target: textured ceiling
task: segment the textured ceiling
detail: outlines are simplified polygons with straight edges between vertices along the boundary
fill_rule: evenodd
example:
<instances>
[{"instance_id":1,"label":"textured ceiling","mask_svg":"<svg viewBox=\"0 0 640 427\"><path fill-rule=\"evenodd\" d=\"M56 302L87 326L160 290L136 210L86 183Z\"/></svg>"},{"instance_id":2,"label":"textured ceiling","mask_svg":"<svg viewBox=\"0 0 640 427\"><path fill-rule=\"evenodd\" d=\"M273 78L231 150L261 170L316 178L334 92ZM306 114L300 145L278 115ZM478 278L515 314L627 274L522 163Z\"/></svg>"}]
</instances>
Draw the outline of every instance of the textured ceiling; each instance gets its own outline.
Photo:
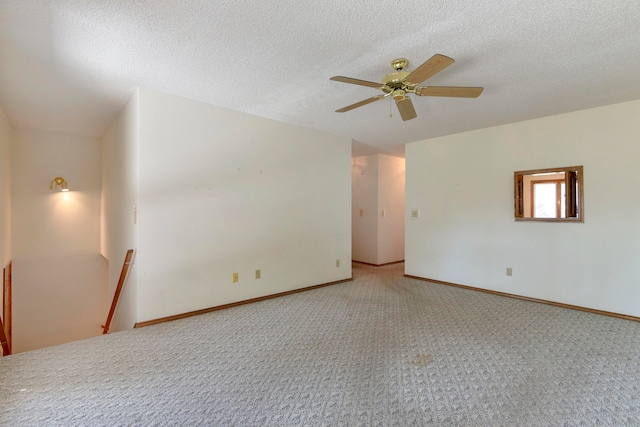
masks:
<instances>
[{"instance_id":1,"label":"textured ceiling","mask_svg":"<svg viewBox=\"0 0 640 427\"><path fill-rule=\"evenodd\" d=\"M0 0L0 102L15 127L100 137L138 86L170 93L224 107L353 138L356 154L379 152L403 156L406 142L640 98L640 0L436 0L428 1L336 0L300 1L196 0ZM392 70L389 63L398 56L410 59L409 72L437 52L454 58L457 62L427 81L429 85L482 86L486 89L478 99L413 97L418 118L404 123L387 99L341 114L334 110L378 94L375 89L330 81L331 76L342 75L376 82Z\"/></svg>"}]
</instances>

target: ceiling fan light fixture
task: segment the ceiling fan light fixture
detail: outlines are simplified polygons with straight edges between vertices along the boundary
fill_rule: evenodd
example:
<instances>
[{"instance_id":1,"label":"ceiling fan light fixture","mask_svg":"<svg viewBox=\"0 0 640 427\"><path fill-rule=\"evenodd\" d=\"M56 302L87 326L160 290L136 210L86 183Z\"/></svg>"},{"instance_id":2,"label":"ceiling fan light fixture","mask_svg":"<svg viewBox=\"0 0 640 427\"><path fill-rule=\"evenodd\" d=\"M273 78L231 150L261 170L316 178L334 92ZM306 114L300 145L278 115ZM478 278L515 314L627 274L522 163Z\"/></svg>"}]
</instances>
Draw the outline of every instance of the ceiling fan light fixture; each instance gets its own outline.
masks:
<instances>
[{"instance_id":1,"label":"ceiling fan light fixture","mask_svg":"<svg viewBox=\"0 0 640 427\"><path fill-rule=\"evenodd\" d=\"M405 99L406 95L406 91L401 89L396 89L398 90L394 90L392 94L393 99L397 101L401 101Z\"/></svg>"}]
</instances>

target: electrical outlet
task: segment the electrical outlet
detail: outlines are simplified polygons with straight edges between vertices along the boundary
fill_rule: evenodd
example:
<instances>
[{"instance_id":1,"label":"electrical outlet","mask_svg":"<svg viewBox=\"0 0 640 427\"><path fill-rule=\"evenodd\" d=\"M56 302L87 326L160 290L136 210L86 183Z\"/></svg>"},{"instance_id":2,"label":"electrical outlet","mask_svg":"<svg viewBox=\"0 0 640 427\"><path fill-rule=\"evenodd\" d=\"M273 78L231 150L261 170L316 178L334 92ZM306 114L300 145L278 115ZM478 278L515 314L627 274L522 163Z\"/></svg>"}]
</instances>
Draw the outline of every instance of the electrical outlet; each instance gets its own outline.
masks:
<instances>
[{"instance_id":1,"label":"electrical outlet","mask_svg":"<svg viewBox=\"0 0 640 427\"><path fill-rule=\"evenodd\" d=\"M359 216L362 217L364 216L364 212L363 209L360 209L359 212Z\"/></svg>"},{"instance_id":2,"label":"electrical outlet","mask_svg":"<svg viewBox=\"0 0 640 427\"><path fill-rule=\"evenodd\" d=\"M386 217L386 213L385 209L382 209L381 212L381 217L384 217L382 218Z\"/></svg>"},{"instance_id":3,"label":"electrical outlet","mask_svg":"<svg viewBox=\"0 0 640 427\"><path fill-rule=\"evenodd\" d=\"M233 272L232 279L233 283L235 283L239 281L239 276L237 272L235 272L234 274Z\"/></svg>"},{"instance_id":4,"label":"electrical outlet","mask_svg":"<svg viewBox=\"0 0 640 427\"><path fill-rule=\"evenodd\" d=\"M336 259L336 267L340 267L340 259Z\"/></svg>"},{"instance_id":5,"label":"electrical outlet","mask_svg":"<svg viewBox=\"0 0 640 427\"><path fill-rule=\"evenodd\" d=\"M261 277L261 271L262 270L258 269L256 270L255 271L255 279L260 279Z\"/></svg>"},{"instance_id":6,"label":"electrical outlet","mask_svg":"<svg viewBox=\"0 0 640 427\"><path fill-rule=\"evenodd\" d=\"M507 267L506 270L506 276L511 276L514 274L512 274L513 272L511 267Z\"/></svg>"}]
</instances>

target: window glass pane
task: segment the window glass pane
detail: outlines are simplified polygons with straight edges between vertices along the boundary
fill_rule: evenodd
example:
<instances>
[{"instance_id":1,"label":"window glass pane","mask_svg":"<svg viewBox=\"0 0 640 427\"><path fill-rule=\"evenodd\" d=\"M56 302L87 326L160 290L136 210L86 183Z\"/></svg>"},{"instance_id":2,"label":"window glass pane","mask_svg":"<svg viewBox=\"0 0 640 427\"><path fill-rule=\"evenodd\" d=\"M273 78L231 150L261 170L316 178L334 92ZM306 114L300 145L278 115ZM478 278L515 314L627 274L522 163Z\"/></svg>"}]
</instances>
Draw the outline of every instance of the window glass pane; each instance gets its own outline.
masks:
<instances>
[{"instance_id":1,"label":"window glass pane","mask_svg":"<svg viewBox=\"0 0 640 427\"><path fill-rule=\"evenodd\" d=\"M556 183L535 183L534 188L534 218L556 218Z\"/></svg>"}]
</instances>

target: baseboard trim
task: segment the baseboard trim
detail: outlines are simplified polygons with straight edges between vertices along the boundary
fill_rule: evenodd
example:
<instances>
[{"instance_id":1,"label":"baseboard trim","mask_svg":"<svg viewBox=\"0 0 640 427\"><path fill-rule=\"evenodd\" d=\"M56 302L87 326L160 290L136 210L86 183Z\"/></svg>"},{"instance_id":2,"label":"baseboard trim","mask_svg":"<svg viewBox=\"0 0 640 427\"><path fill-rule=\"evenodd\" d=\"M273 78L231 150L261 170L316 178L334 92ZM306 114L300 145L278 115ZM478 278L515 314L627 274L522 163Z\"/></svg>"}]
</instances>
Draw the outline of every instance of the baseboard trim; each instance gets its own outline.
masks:
<instances>
[{"instance_id":1,"label":"baseboard trim","mask_svg":"<svg viewBox=\"0 0 640 427\"><path fill-rule=\"evenodd\" d=\"M640 317L589 308L557 302L529 297L514 294L491 290L464 285L416 276L405 274L405 277L438 284L456 287L464 289L482 292L494 295L512 298L549 305L576 310L596 314L628 320L640 322Z\"/></svg>"},{"instance_id":2,"label":"baseboard trim","mask_svg":"<svg viewBox=\"0 0 640 427\"><path fill-rule=\"evenodd\" d=\"M329 286L352 281L353 277L348 279L345 279L307 287L264 296L236 302L189 312L165 317L141 322L135 323L134 328L140 328L157 324L181 319L208 313L229 308L267 300L307 291Z\"/></svg>"},{"instance_id":3,"label":"baseboard trim","mask_svg":"<svg viewBox=\"0 0 640 427\"><path fill-rule=\"evenodd\" d=\"M376 267L385 266L402 263L406 262L403 260L386 263L380 264L374 264L360 261L352 260L353 263L363 264L365 265L372 266Z\"/></svg>"}]
</instances>

